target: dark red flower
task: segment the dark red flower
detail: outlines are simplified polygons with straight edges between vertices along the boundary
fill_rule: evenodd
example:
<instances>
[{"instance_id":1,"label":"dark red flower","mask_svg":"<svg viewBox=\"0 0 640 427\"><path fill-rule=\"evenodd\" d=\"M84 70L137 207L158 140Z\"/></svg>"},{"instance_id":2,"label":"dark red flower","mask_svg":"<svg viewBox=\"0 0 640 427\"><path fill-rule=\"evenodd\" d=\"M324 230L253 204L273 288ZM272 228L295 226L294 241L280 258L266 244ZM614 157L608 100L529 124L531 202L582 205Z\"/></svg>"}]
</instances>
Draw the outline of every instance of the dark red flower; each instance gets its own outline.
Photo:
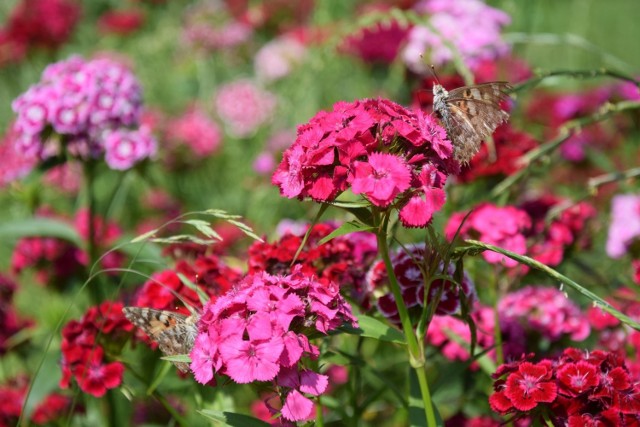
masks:
<instances>
[{"instance_id":1,"label":"dark red flower","mask_svg":"<svg viewBox=\"0 0 640 427\"><path fill-rule=\"evenodd\" d=\"M145 16L140 10L117 10L104 13L98 20L98 27L102 33L111 33L121 35L127 35L132 33L139 29L144 24Z\"/></svg>"},{"instance_id":2,"label":"dark red flower","mask_svg":"<svg viewBox=\"0 0 640 427\"><path fill-rule=\"evenodd\" d=\"M581 362L565 364L561 366L557 369L557 376L560 387L559 393L569 396L576 396L589 390L598 385L599 381L599 378L596 367L592 364L585 361L579 361Z\"/></svg>"},{"instance_id":3,"label":"dark red flower","mask_svg":"<svg viewBox=\"0 0 640 427\"><path fill-rule=\"evenodd\" d=\"M552 379L552 373L548 367L543 364L533 364L529 362L523 362L519 367L517 372L513 373L507 377L505 384L504 394L511 402L515 408L521 411L528 411L534 408L540 403L546 403L553 402L557 395L557 386Z\"/></svg>"},{"instance_id":4,"label":"dark red flower","mask_svg":"<svg viewBox=\"0 0 640 427\"><path fill-rule=\"evenodd\" d=\"M72 403L71 398L57 393L54 393L47 396L41 403L37 405L31 417L32 422L37 425L42 425L53 422L55 420L65 415L68 411Z\"/></svg>"},{"instance_id":5,"label":"dark red flower","mask_svg":"<svg viewBox=\"0 0 640 427\"><path fill-rule=\"evenodd\" d=\"M124 365L119 362L104 363L103 358L103 351L101 347L96 347L90 354L87 360L77 366L75 372L75 376L81 390L96 397L101 397L105 394L107 390L117 387L121 384L124 371Z\"/></svg>"}]
</instances>

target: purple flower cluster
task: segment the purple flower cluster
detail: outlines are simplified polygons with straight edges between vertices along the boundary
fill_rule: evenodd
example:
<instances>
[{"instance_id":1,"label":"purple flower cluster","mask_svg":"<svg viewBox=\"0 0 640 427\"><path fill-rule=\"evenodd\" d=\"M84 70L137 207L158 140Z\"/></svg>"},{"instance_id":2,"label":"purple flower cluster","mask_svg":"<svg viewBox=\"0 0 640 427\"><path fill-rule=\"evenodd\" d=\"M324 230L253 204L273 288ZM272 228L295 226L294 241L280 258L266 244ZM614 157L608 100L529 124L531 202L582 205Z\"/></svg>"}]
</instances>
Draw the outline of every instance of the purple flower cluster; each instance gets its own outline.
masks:
<instances>
[{"instance_id":1,"label":"purple flower cluster","mask_svg":"<svg viewBox=\"0 0 640 427\"><path fill-rule=\"evenodd\" d=\"M451 61L455 55L450 48L451 44L458 51L465 63L471 67L478 66L483 60L495 59L508 53L510 48L501 38L500 30L510 22L510 17L502 11L488 6L481 0L421 0L415 6L416 11L429 15L429 26L416 26L411 29L406 47L403 54L405 62L415 72L422 73L426 71L426 64L422 57L425 52L431 52L430 62L440 65Z\"/></svg>"},{"instance_id":2,"label":"purple flower cluster","mask_svg":"<svg viewBox=\"0 0 640 427\"><path fill-rule=\"evenodd\" d=\"M575 341L583 341L588 337L591 331L587 317L576 304L571 301L564 293L554 288L535 286L528 286L515 292L510 293L500 300L498 307L501 317L507 320L513 320L520 321L526 329L533 330L539 333L546 338L553 341L558 341L565 335Z\"/></svg>"},{"instance_id":3,"label":"purple flower cluster","mask_svg":"<svg viewBox=\"0 0 640 427\"><path fill-rule=\"evenodd\" d=\"M122 65L105 58L86 61L77 55L50 65L42 73L40 82L32 86L12 103L12 107L17 116L14 126L18 141L17 146L23 154L45 159L63 154L64 149L73 157L96 158L104 153L107 164L114 169L126 169L142 159L152 156L156 150L156 144L147 130L128 130L138 124L142 105L142 94L140 85L134 75Z\"/></svg>"},{"instance_id":4,"label":"purple flower cluster","mask_svg":"<svg viewBox=\"0 0 640 427\"><path fill-rule=\"evenodd\" d=\"M199 331L191 355L191 368L197 381L204 384L211 382L215 373L227 375L235 382L242 384L258 381L272 381L281 399L281 411L283 418L292 421L304 420L313 412L313 402L301 393L317 396L324 393L328 382L327 377L302 367L303 356L315 361L319 354L319 349L310 343L307 337L311 332L326 334L346 322L356 326L357 322L349 305L339 293L339 287L336 283L323 284L302 273L299 268L295 268L292 274L287 276L274 276L264 273L247 276L239 286L205 306L198 324Z\"/></svg>"}]
</instances>

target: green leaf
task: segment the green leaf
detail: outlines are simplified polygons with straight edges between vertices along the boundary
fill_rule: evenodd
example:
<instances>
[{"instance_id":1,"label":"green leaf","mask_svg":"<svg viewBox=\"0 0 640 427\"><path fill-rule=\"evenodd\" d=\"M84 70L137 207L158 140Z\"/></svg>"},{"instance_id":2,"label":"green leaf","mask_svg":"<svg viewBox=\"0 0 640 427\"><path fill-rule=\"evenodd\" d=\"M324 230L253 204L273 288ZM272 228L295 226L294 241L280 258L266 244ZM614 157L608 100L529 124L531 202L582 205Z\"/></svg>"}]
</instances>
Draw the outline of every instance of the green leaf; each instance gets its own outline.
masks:
<instances>
[{"instance_id":1,"label":"green leaf","mask_svg":"<svg viewBox=\"0 0 640 427\"><path fill-rule=\"evenodd\" d=\"M180 222L190 225L194 227L203 234L207 237L216 239L221 241L222 237L218 233L213 230L208 222L203 220L197 219L190 219L188 220L184 220Z\"/></svg>"},{"instance_id":2,"label":"green leaf","mask_svg":"<svg viewBox=\"0 0 640 427\"><path fill-rule=\"evenodd\" d=\"M359 328L354 328L349 325L341 327L341 329L350 334L377 339L377 340L406 345L406 341L404 335L398 330L372 317L360 314L358 317Z\"/></svg>"},{"instance_id":3,"label":"green leaf","mask_svg":"<svg viewBox=\"0 0 640 427\"><path fill-rule=\"evenodd\" d=\"M162 360L166 360L171 362L190 363L191 363L191 360L189 355L185 354L181 355L168 355L161 357Z\"/></svg>"},{"instance_id":4,"label":"green leaf","mask_svg":"<svg viewBox=\"0 0 640 427\"><path fill-rule=\"evenodd\" d=\"M70 242L80 247L83 244L83 240L72 225L64 221L48 218L37 217L25 220L19 220L4 222L0 225L0 239L5 240L11 240L26 237L53 237L62 239Z\"/></svg>"},{"instance_id":5,"label":"green leaf","mask_svg":"<svg viewBox=\"0 0 640 427\"><path fill-rule=\"evenodd\" d=\"M622 322L637 330L640 330L640 324L624 314L617 310L607 302L593 293L572 280L549 267L531 258L507 250L502 248L474 240L466 240L465 243L472 245L462 249L464 250L469 249L471 252L479 250L478 253L487 250L499 253L530 267L541 271L563 284L570 287L589 299L593 301L594 306L597 307L610 314Z\"/></svg>"},{"instance_id":6,"label":"green leaf","mask_svg":"<svg viewBox=\"0 0 640 427\"><path fill-rule=\"evenodd\" d=\"M236 413L210 410L198 410L197 412L204 416L221 425L236 427L268 427L271 425L254 417Z\"/></svg>"},{"instance_id":7,"label":"green leaf","mask_svg":"<svg viewBox=\"0 0 640 427\"><path fill-rule=\"evenodd\" d=\"M337 237L359 231L372 231L376 228L354 221L343 223L343 224L328 235L319 241L319 245L324 244L333 239Z\"/></svg>"}]
</instances>

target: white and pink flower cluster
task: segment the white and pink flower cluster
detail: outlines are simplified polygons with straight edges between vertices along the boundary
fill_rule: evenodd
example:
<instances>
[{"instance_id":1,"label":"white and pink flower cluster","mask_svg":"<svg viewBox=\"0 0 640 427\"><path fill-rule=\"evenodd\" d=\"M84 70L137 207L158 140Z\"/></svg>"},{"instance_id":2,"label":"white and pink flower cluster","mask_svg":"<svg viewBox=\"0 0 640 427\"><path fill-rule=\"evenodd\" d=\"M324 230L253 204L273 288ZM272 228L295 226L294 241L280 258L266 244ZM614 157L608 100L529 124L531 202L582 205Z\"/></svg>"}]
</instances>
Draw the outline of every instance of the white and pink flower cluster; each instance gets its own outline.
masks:
<instances>
[{"instance_id":1,"label":"white and pink flower cluster","mask_svg":"<svg viewBox=\"0 0 640 427\"><path fill-rule=\"evenodd\" d=\"M421 0L414 6L415 10L429 16L429 26L416 26L411 29L405 49L403 53L404 60L409 68L415 72L422 73L427 71L427 63L431 62L440 65L451 61L456 57L451 47L457 50L462 59L472 69L484 60L493 60L510 52L509 46L501 39L501 28L510 23L510 17L502 11L488 6L481 0ZM421 56L430 51L430 61L426 62Z\"/></svg>"},{"instance_id":2,"label":"white and pink flower cluster","mask_svg":"<svg viewBox=\"0 0 640 427\"><path fill-rule=\"evenodd\" d=\"M321 283L302 273L298 267L291 275L277 276L261 273L247 276L239 286L205 306L198 325L199 331L191 355L191 368L197 381L204 384L212 381L215 373L226 375L236 382L242 384L258 381L271 381L280 398L281 408L270 407L274 414L280 411L284 419L292 421L306 420L313 412L313 402L303 394L317 396L325 392L328 382L327 377L304 367L304 357L314 361L319 355L319 348L309 343L307 336L311 333L326 334L346 322L356 327L357 323L350 306L339 293L339 286L334 283Z\"/></svg>"},{"instance_id":3,"label":"white and pink flower cluster","mask_svg":"<svg viewBox=\"0 0 640 427\"><path fill-rule=\"evenodd\" d=\"M96 158L104 154L107 164L113 169L128 169L140 160L153 156L156 151L156 144L148 129L133 129L138 123L142 106L142 93L140 85L131 71L115 61L104 58L87 61L77 56L49 65L42 74L40 82L32 86L12 103L12 107L17 116L13 129L17 134L19 150L25 155L43 159L63 155L65 150L71 156L85 158Z\"/></svg>"}]
</instances>

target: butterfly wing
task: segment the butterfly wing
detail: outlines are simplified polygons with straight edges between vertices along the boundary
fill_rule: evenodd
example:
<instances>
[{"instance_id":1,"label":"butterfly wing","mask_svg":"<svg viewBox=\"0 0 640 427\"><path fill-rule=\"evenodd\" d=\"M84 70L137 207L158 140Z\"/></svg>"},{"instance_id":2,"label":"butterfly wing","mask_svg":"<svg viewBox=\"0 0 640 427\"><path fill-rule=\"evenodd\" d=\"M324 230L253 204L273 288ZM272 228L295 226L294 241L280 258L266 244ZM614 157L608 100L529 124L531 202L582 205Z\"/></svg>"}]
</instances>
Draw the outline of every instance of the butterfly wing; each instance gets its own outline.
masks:
<instances>
[{"instance_id":1,"label":"butterfly wing","mask_svg":"<svg viewBox=\"0 0 640 427\"><path fill-rule=\"evenodd\" d=\"M468 163L479 150L481 141L489 137L499 125L508 119L509 114L501 108L501 103L508 99L508 90L512 89L507 82L493 82L474 86L461 87L450 91L446 99L446 104L448 111L448 119L446 124L449 135L456 149L455 154L457 160L462 163Z\"/></svg>"},{"instance_id":2,"label":"butterfly wing","mask_svg":"<svg viewBox=\"0 0 640 427\"><path fill-rule=\"evenodd\" d=\"M189 354L193 346L197 332L197 320L192 316L188 317L179 313L148 308L132 307L126 307L122 309L125 317L135 325L144 331L153 341L158 343L160 350L166 355L172 356L176 355ZM189 363L174 362L175 366L182 372L189 372Z\"/></svg>"}]
</instances>

